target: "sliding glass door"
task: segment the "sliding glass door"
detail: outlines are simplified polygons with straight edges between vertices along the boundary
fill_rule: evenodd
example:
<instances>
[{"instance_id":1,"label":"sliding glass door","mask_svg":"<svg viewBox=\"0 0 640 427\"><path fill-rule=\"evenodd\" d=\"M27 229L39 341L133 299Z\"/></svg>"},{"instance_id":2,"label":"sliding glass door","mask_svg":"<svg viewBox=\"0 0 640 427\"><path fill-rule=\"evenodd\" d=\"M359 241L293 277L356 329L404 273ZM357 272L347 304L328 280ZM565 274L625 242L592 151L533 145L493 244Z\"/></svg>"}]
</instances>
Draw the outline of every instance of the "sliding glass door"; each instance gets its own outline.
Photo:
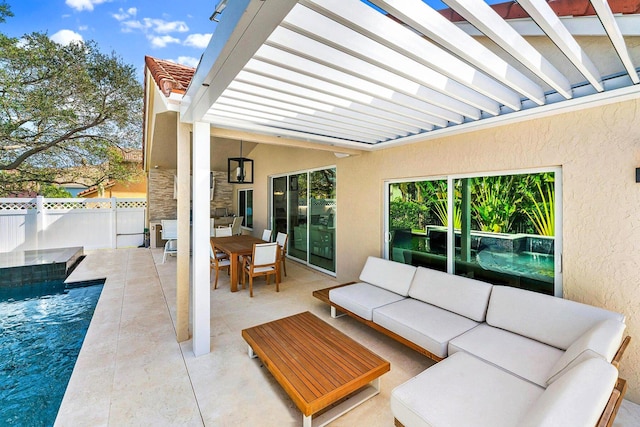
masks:
<instances>
[{"instance_id":1,"label":"sliding glass door","mask_svg":"<svg viewBox=\"0 0 640 427\"><path fill-rule=\"evenodd\" d=\"M337 209L336 190L336 171L334 167L316 170L299 172L272 178L272 226L275 232L283 232L288 233L288 255L308 265L335 274L335 229Z\"/></svg>"},{"instance_id":2,"label":"sliding glass door","mask_svg":"<svg viewBox=\"0 0 640 427\"><path fill-rule=\"evenodd\" d=\"M450 177L443 179L396 182L388 184L388 206L387 225L388 239L387 254L390 259L418 266L424 266L497 284L506 285L556 295L562 295L561 254L561 222L556 220L561 211L560 168L543 171Z\"/></svg>"}]
</instances>

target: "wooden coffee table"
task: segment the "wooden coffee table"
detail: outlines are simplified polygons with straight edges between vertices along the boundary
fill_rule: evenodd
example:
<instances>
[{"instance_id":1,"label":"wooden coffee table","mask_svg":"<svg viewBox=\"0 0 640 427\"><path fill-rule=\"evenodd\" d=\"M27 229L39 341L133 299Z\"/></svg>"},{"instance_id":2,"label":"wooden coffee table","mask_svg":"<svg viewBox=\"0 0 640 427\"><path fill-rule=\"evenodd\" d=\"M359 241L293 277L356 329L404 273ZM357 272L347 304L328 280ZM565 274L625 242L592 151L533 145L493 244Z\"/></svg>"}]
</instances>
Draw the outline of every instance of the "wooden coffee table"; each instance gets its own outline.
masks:
<instances>
[{"instance_id":1,"label":"wooden coffee table","mask_svg":"<svg viewBox=\"0 0 640 427\"><path fill-rule=\"evenodd\" d=\"M358 343L309 312L305 312L243 330L242 335L249 345L249 355L260 359L296 404L303 414L303 427L324 426L341 415L379 393L379 377L390 370L390 364Z\"/></svg>"}]
</instances>

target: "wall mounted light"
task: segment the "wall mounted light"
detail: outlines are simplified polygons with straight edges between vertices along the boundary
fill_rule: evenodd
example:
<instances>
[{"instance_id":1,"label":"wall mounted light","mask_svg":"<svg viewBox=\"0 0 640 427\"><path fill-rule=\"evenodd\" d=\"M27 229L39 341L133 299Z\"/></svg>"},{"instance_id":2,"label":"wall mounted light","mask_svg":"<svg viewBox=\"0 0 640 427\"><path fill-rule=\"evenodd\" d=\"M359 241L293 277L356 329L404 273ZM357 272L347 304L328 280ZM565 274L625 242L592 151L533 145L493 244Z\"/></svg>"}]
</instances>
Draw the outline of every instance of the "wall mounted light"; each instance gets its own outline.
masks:
<instances>
[{"instance_id":1,"label":"wall mounted light","mask_svg":"<svg viewBox=\"0 0 640 427\"><path fill-rule=\"evenodd\" d=\"M217 18L223 11L226 8L228 0L221 0L216 7L214 11L214 12L209 19L211 20L209 21L219 22Z\"/></svg>"},{"instance_id":2,"label":"wall mounted light","mask_svg":"<svg viewBox=\"0 0 640 427\"><path fill-rule=\"evenodd\" d=\"M228 183L243 184L249 184L253 183L253 160L248 158L244 158L242 152L242 141L241 139L240 148L240 157L228 158Z\"/></svg>"}]
</instances>

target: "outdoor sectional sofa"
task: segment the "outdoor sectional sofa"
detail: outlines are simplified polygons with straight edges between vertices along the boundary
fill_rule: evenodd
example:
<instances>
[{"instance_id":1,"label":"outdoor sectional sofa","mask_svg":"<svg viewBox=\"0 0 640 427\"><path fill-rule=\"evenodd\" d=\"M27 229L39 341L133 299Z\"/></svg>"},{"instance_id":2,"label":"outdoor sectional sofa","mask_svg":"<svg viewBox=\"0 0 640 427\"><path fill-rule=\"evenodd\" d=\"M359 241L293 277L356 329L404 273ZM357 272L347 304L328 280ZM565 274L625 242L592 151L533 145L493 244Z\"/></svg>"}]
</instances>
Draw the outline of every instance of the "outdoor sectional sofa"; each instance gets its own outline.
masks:
<instances>
[{"instance_id":1,"label":"outdoor sectional sofa","mask_svg":"<svg viewBox=\"0 0 640 427\"><path fill-rule=\"evenodd\" d=\"M510 287L494 285L421 267L416 267L369 256L360 276L360 282L347 284L327 290L333 318L338 311L344 312L437 361L441 361L392 391L391 408L398 426L576 426L611 425L626 389L626 382L618 377L617 366L630 338L623 338L625 327L623 315L585 304Z\"/></svg>"}]
</instances>

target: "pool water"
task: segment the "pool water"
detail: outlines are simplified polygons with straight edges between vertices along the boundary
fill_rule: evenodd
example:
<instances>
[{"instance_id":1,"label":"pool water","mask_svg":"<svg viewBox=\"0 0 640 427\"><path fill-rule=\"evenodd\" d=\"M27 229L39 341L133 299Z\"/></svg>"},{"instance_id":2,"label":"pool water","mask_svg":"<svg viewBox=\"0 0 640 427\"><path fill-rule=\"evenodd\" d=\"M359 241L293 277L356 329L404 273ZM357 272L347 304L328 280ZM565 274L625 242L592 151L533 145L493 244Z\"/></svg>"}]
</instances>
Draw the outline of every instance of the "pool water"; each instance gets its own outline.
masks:
<instances>
[{"instance_id":1,"label":"pool water","mask_svg":"<svg viewBox=\"0 0 640 427\"><path fill-rule=\"evenodd\" d=\"M99 283L88 286L69 287L60 282L9 288L0 286L0 426L52 426L54 422L66 388L103 286Z\"/></svg>"}]
</instances>

